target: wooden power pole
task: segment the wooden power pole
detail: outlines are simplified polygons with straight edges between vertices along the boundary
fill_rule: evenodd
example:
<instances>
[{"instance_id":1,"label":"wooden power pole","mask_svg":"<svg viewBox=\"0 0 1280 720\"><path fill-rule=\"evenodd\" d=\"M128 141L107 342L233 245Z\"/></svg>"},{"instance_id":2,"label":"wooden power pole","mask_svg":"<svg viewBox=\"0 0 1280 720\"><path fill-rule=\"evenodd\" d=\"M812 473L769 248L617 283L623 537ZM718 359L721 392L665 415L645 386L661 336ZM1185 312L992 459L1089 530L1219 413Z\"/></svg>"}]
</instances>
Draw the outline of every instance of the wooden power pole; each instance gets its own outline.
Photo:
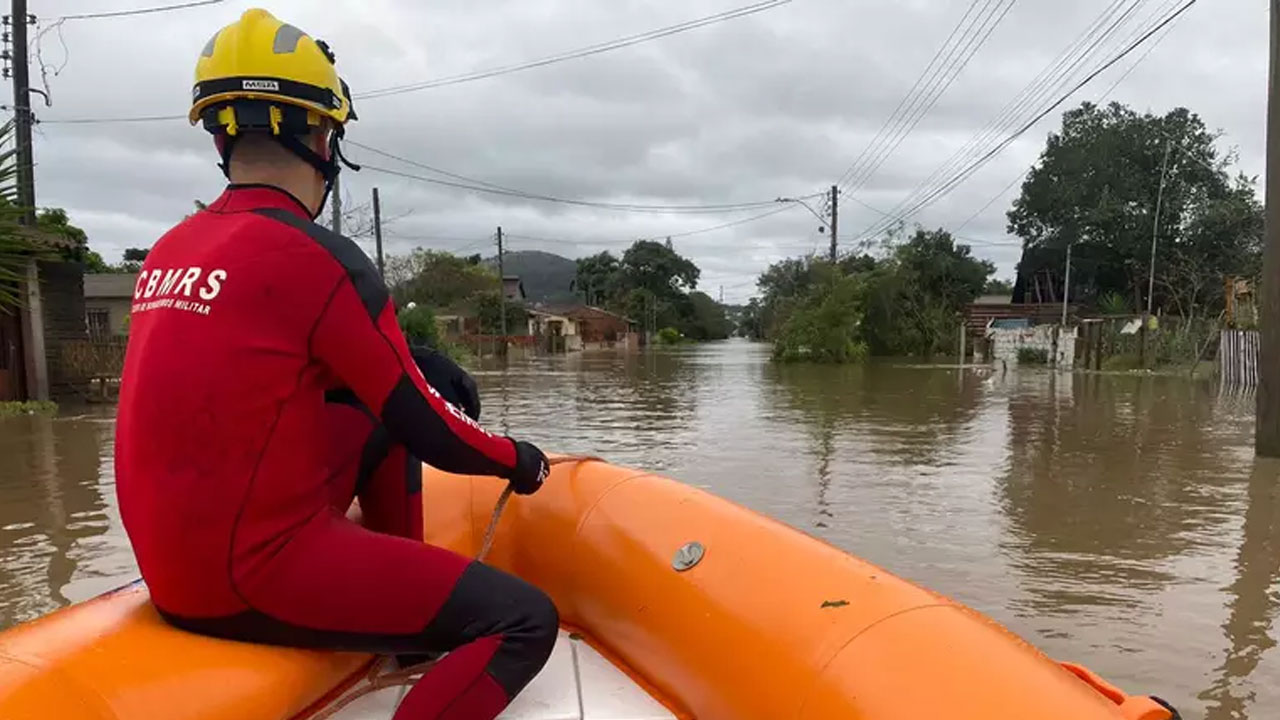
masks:
<instances>
[{"instance_id":1,"label":"wooden power pole","mask_svg":"<svg viewBox=\"0 0 1280 720\"><path fill-rule=\"evenodd\" d=\"M503 233L502 229L499 225L497 229L499 290L501 317L500 323L502 339L502 355L506 357L506 346L508 330L507 323L507 313L505 291L505 275L504 256Z\"/></svg>"},{"instance_id":2,"label":"wooden power pole","mask_svg":"<svg viewBox=\"0 0 1280 720\"><path fill-rule=\"evenodd\" d=\"M1277 84L1280 79L1280 0L1270 0L1270 61L1267 128L1265 237L1260 326L1259 388L1257 394L1255 450L1259 456L1280 457L1280 88Z\"/></svg>"},{"instance_id":3,"label":"wooden power pole","mask_svg":"<svg viewBox=\"0 0 1280 720\"><path fill-rule=\"evenodd\" d=\"M382 236L380 202L379 190L375 187L372 191L372 197L374 220L375 243L376 251L376 261L380 277L385 278L385 273Z\"/></svg>"},{"instance_id":4,"label":"wooden power pole","mask_svg":"<svg viewBox=\"0 0 1280 720\"><path fill-rule=\"evenodd\" d=\"M33 121L30 95L28 53L28 25L35 20L27 14L27 0L12 0L10 23L12 31L13 63L12 67L17 161L17 201L23 212L23 221L29 225L35 225L34 168L32 134Z\"/></svg>"},{"instance_id":5,"label":"wooden power pole","mask_svg":"<svg viewBox=\"0 0 1280 720\"><path fill-rule=\"evenodd\" d=\"M830 260L833 265L838 261L838 200L839 190L838 186L832 185L830 192Z\"/></svg>"}]
</instances>

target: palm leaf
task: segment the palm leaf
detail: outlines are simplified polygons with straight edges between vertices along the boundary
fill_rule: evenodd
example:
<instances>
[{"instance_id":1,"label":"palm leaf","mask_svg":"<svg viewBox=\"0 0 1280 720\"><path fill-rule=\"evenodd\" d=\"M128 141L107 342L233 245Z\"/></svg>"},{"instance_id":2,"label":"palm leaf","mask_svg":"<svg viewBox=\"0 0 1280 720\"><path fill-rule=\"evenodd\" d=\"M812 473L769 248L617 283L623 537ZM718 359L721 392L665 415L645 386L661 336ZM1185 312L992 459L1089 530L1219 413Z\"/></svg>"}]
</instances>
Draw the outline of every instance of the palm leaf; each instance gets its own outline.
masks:
<instances>
[{"instance_id":1,"label":"palm leaf","mask_svg":"<svg viewBox=\"0 0 1280 720\"><path fill-rule=\"evenodd\" d=\"M25 275L26 266L33 257L41 257L47 254L47 250L32 240L21 225L23 211L17 204L17 151L13 141L14 123L12 119L0 126L0 312L10 312L21 304L20 287Z\"/></svg>"}]
</instances>

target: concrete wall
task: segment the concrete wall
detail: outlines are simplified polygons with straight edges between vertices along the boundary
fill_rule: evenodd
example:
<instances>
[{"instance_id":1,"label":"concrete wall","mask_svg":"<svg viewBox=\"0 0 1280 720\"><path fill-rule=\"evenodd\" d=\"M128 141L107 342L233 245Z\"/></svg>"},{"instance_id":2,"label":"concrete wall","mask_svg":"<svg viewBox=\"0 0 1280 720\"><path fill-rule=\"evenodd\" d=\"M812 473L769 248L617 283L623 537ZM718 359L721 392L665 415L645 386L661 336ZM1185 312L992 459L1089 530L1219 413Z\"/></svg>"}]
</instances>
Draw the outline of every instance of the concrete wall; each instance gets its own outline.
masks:
<instances>
[{"instance_id":1,"label":"concrete wall","mask_svg":"<svg viewBox=\"0 0 1280 720\"><path fill-rule=\"evenodd\" d=\"M1076 328L1068 328L1059 334L1059 325L1040 325L1028 328L1012 329L993 329L988 331L993 360L997 363L1004 362L1010 365L1017 365L1019 350L1024 347L1043 350L1048 358L1050 364L1062 369L1073 369L1074 363ZM1055 334L1059 335L1055 346Z\"/></svg>"},{"instance_id":2,"label":"concrete wall","mask_svg":"<svg viewBox=\"0 0 1280 720\"><path fill-rule=\"evenodd\" d=\"M68 343L88 340L83 281L83 268L79 263L42 262L38 266L45 354L48 370L49 393L52 398L80 396L86 392L86 385L82 379L72 377L63 364L63 349Z\"/></svg>"}]
</instances>

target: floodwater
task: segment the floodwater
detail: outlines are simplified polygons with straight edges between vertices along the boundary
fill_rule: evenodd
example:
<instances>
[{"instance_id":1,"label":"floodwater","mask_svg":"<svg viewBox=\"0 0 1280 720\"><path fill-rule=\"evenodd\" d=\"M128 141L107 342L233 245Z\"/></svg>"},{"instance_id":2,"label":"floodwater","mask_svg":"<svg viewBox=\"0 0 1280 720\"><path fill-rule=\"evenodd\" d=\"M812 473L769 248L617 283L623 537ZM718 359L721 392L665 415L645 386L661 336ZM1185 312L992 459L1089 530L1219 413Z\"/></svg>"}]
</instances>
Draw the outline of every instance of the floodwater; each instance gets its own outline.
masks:
<instances>
[{"instance_id":1,"label":"floodwater","mask_svg":"<svg viewBox=\"0 0 1280 720\"><path fill-rule=\"evenodd\" d=\"M1076 376L970 368L877 364L861 367L778 367L768 362L766 347L731 341L645 355L591 354L536 360L478 372L487 425L538 441L551 451L595 453L619 463L659 471L765 512L990 615L1059 659L1081 662L1131 692L1158 694L1179 706L1187 719L1280 718L1280 494L1280 464L1252 458L1253 398L1222 393L1212 383L1165 377ZM112 412L99 409L52 419L0 419L0 628L125 583L136 573L113 500Z\"/></svg>"}]
</instances>

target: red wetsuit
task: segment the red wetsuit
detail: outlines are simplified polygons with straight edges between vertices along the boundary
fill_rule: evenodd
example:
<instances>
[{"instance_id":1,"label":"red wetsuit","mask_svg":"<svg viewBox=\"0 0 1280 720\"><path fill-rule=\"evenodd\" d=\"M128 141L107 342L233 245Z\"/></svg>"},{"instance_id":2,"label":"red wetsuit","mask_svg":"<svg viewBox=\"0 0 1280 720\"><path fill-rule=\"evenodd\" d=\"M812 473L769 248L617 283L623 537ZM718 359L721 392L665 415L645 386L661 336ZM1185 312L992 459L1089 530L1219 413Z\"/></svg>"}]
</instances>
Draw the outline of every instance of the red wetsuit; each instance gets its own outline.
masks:
<instances>
[{"instance_id":1,"label":"red wetsuit","mask_svg":"<svg viewBox=\"0 0 1280 720\"><path fill-rule=\"evenodd\" d=\"M408 694L396 718L493 718L542 666L556 637L556 611L544 594L513 577L421 542L420 479L411 455L446 471L514 478L532 472L526 447L487 432L428 385L409 353L386 288L363 252L352 242L312 223L302 203L275 187L234 185L207 209L179 224L154 246L137 281L121 394L116 443L117 490L123 519L154 602L168 621L196 632L276 644L385 652L453 651ZM367 527L347 521L343 512L358 491Z\"/></svg>"}]
</instances>

